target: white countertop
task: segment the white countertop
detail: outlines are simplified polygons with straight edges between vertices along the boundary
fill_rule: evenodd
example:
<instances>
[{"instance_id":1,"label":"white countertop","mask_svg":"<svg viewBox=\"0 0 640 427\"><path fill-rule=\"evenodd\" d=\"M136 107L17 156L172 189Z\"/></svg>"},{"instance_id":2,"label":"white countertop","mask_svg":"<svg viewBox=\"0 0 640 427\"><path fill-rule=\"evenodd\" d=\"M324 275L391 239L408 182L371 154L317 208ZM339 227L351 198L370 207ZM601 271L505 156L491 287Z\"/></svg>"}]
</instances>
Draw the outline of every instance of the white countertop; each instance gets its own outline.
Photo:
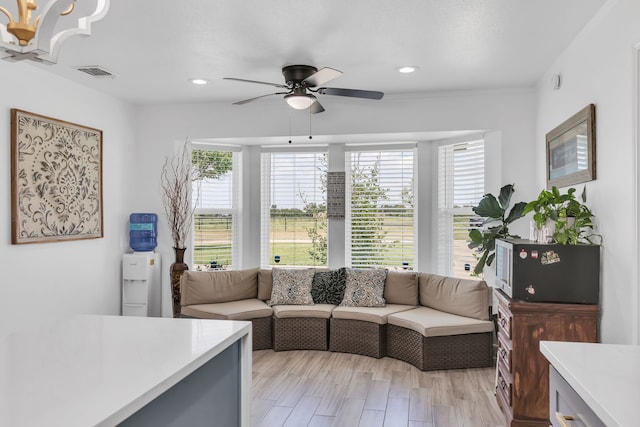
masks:
<instances>
[{"instance_id":1,"label":"white countertop","mask_svg":"<svg viewBox=\"0 0 640 427\"><path fill-rule=\"evenodd\" d=\"M540 350L553 366L580 396L601 420L609 427L629 427L638 426L638 405L640 405L640 346L605 344L562 342L540 341Z\"/></svg>"},{"instance_id":2,"label":"white countertop","mask_svg":"<svg viewBox=\"0 0 640 427\"><path fill-rule=\"evenodd\" d=\"M77 316L42 327L37 330L8 336L0 345L0 426L73 426L114 425L122 421L251 331L251 322L235 321L105 316Z\"/></svg>"}]
</instances>

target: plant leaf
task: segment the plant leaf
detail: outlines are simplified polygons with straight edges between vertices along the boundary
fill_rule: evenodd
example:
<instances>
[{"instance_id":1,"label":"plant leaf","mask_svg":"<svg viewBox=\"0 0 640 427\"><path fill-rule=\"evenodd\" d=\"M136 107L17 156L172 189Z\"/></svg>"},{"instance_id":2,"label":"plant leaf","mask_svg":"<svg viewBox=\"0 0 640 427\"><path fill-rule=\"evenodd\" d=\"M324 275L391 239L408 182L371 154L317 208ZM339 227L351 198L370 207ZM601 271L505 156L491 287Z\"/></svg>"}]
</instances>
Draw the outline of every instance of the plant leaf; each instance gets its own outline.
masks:
<instances>
[{"instance_id":1,"label":"plant leaf","mask_svg":"<svg viewBox=\"0 0 640 427\"><path fill-rule=\"evenodd\" d=\"M527 205L525 202L517 202L513 207L505 220L505 224L509 224L522 217L525 215L525 209Z\"/></svg>"},{"instance_id":2,"label":"plant leaf","mask_svg":"<svg viewBox=\"0 0 640 427\"><path fill-rule=\"evenodd\" d=\"M501 208L496 199L492 194L485 194L477 206L472 208L473 212L482 217L501 219L505 211Z\"/></svg>"},{"instance_id":3,"label":"plant leaf","mask_svg":"<svg viewBox=\"0 0 640 427\"><path fill-rule=\"evenodd\" d=\"M485 250L475 266L474 271L475 274L478 275L483 271L489 252L488 250Z\"/></svg>"},{"instance_id":4,"label":"plant leaf","mask_svg":"<svg viewBox=\"0 0 640 427\"><path fill-rule=\"evenodd\" d=\"M506 211L510 203L511 197L514 192L515 192L514 185L515 184L507 184L501 188L498 200L501 207L502 207L503 211Z\"/></svg>"},{"instance_id":5,"label":"plant leaf","mask_svg":"<svg viewBox=\"0 0 640 427\"><path fill-rule=\"evenodd\" d=\"M486 264L487 266L491 266L492 263L495 257L495 252L493 252L487 257Z\"/></svg>"},{"instance_id":6,"label":"plant leaf","mask_svg":"<svg viewBox=\"0 0 640 427\"><path fill-rule=\"evenodd\" d=\"M483 244L482 243L483 237L481 232L477 229L473 229L469 231L469 237L473 243Z\"/></svg>"}]
</instances>

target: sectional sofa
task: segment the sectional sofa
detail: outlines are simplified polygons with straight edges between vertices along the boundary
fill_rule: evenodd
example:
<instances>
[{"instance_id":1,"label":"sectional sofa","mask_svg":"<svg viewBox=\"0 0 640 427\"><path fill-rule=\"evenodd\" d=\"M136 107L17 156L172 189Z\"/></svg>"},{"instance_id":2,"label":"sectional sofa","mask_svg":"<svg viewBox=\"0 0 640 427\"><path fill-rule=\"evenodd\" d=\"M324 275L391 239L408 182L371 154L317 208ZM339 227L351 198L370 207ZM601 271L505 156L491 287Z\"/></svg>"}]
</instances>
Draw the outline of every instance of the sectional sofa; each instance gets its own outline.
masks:
<instances>
[{"instance_id":1,"label":"sectional sofa","mask_svg":"<svg viewBox=\"0 0 640 427\"><path fill-rule=\"evenodd\" d=\"M403 360L422 370L486 367L492 365L492 341L494 326L490 314L490 290L484 281L452 278L432 274L401 271L340 269L328 270L256 269L214 272L185 271L181 279L181 317L252 321L253 328L253 350L272 349L278 351L298 349L325 350L358 354L378 358L386 356Z\"/></svg>"}]
</instances>

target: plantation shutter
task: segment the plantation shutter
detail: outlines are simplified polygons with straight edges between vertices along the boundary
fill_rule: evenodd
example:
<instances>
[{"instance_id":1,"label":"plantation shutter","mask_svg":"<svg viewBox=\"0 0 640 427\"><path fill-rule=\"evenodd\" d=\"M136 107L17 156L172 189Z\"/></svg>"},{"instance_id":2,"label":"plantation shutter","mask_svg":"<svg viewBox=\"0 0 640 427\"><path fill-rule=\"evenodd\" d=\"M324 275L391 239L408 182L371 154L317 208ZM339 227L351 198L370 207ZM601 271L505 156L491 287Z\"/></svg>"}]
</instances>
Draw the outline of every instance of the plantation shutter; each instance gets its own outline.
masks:
<instances>
[{"instance_id":1,"label":"plantation shutter","mask_svg":"<svg viewBox=\"0 0 640 427\"><path fill-rule=\"evenodd\" d=\"M231 159L231 168L223 174L214 178L205 178L194 180L192 187L192 201L195 205L193 224L193 270L233 269L234 260L237 256L237 245L233 245L238 233L237 208L239 190L235 176L238 172L239 158L242 153L195 149L192 152L192 164L196 171L198 164L213 155L217 162L227 162ZM209 170L215 167L215 162L209 165Z\"/></svg>"},{"instance_id":2,"label":"plantation shutter","mask_svg":"<svg viewBox=\"0 0 640 427\"><path fill-rule=\"evenodd\" d=\"M261 267L323 266L327 264L326 245L327 220L326 213L326 154L315 152L276 152L262 152L262 193L261 238L262 242L261 259Z\"/></svg>"},{"instance_id":3,"label":"plantation shutter","mask_svg":"<svg viewBox=\"0 0 640 427\"><path fill-rule=\"evenodd\" d=\"M468 277L471 273L476 262L473 250L468 248L468 234L471 228L478 228L483 220L473 213L472 209L480 200L485 192L484 183L484 140L478 140L456 144L439 146L438 203L438 274L458 277Z\"/></svg>"},{"instance_id":4,"label":"plantation shutter","mask_svg":"<svg viewBox=\"0 0 640 427\"><path fill-rule=\"evenodd\" d=\"M347 264L355 268L383 267L397 269L413 269L415 248L414 243L415 229L413 196L414 176L414 148L409 149L372 151L355 151L346 153L347 184L346 189L346 250Z\"/></svg>"}]
</instances>

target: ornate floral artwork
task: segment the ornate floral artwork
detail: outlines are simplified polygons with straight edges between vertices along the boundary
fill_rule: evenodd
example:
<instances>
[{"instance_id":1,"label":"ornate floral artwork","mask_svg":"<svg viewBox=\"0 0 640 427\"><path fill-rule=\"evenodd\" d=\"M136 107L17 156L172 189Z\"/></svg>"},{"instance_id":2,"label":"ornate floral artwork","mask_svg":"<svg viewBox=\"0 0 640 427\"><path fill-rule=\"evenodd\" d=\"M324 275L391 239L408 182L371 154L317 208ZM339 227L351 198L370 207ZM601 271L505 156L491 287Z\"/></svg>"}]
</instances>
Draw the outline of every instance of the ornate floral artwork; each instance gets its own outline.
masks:
<instances>
[{"instance_id":1,"label":"ornate floral artwork","mask_svg":"<svg viewBox=\"0 0 640 427\"><path fill-rule=\"evenodd\" d=\"M102 131L11 108L12 204L12 244L20 244L98 238L103 237L102 172Z\"/></svg>"}]
</instances>

